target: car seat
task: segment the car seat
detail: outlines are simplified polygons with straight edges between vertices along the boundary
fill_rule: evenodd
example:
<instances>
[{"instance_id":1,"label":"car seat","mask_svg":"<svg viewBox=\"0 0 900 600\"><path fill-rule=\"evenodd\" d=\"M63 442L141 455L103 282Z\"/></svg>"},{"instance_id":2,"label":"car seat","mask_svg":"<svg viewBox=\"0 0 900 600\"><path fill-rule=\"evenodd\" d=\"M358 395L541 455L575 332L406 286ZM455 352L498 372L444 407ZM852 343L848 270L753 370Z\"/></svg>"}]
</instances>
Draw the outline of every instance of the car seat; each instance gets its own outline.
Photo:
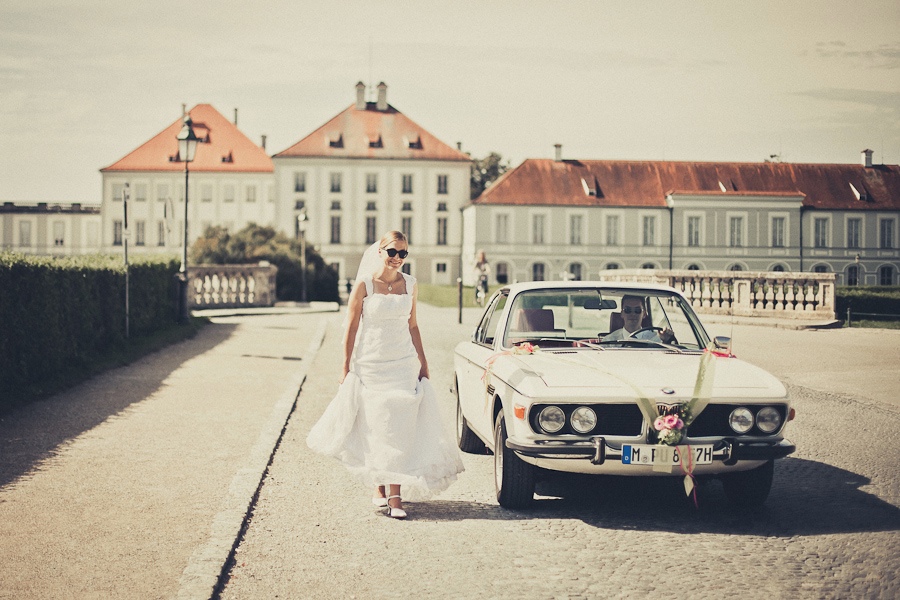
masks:
<instances>
[{"instance_id":1,"label":"car seat","mask_svg":"<svg viewBox=\"0 0 900 600\"><path fill-rule=\"evenodd\" d=\"M555 328L554 315L552 309L518 309L516 321L516 329L523 332L565 332L565 330Z\"/></svg>"}]
</instances>

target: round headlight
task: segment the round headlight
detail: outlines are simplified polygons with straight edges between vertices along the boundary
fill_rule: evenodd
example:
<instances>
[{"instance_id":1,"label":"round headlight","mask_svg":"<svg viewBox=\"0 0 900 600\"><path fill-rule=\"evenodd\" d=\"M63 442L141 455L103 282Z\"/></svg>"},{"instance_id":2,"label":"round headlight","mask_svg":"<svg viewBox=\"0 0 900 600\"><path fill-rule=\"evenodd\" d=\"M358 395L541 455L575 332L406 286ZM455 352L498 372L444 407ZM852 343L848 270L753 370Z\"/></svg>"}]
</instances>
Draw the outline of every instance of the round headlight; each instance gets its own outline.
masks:
<instances>
[{"instance_id":1,"label":"round headlight","mask_svg":"<svg viewBox=\"0 0 900 600\"><path fill-rule=\"evenodd\" d=\"M543 430L548 433L555 433L561 430L565 424L565 414L558 406L548 406L541 410L538 416L538 423Z\"/></svg>"},{"instance_id":2,"label":"round headlight","mask_svg":"<svg viewBox=\"0 0 900 600\"><path fill-rule=\"evenodd\" d=\"M584 434L589 432L595 428L597 424L597 417L595 412L590 407L582 406L576 409L571 415L570 420L572 427L576 432Z\"/></svg>"},{"instance_id":3,"label":"round headlight","mask_svg":"<svg viewBox=\"0 0 900 600\"><path fill-rule=\"evenodd\" d=\"M782 418L778 410L772 407L764 407L756 414L756 424L760 431L767 434L775 433L781 426L782 422Z\"/></svg>"},{"instance_id":4,"label":"round headlight","mask_svg":"<svg viewBox=\"0 0 900 600\"><path fill-rule=\"evenodd\" d=\"M754 421L752 412L748 409L744 407L739 407L731 412L729 419L729 424L734 431L739 434L744 434L750 431L753 426Z\"/></svg>"}]
</instances>

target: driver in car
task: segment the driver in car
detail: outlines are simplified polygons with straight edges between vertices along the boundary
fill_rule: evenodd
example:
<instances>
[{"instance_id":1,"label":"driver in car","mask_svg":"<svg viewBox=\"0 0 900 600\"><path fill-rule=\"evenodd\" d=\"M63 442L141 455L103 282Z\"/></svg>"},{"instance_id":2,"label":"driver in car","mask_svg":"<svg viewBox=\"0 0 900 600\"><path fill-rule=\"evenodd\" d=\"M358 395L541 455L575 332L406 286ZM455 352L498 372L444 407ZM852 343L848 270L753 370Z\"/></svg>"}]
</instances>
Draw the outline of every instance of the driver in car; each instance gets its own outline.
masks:
<instances>
[{"instance_id":1,"label":"driver in car","mask_svg":"<svg viewBox=\"0 0 900 600\"><path fill-rule=\"evenodd\" d=\"M647 328L640 332L645 303L643 297L632 295L624 295L621 302L621 313L623 320L623 327L611 332L602 338L602 342L623 340L630 337L637 339L666 343L670 343L674 338L674 333L668 328L658 331ZM631 334L640 331L635 336Z\"/></svg>"}]
</instances>

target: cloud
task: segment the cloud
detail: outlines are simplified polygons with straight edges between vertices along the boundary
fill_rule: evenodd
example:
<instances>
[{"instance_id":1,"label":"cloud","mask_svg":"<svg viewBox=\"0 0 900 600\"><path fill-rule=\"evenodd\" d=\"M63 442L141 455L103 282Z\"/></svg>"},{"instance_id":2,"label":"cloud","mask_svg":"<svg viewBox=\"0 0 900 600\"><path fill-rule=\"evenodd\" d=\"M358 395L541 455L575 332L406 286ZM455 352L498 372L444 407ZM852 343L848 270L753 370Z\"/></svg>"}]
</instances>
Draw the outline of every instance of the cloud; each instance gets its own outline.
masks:
<instances>
[{"instance_id":1,"label":"cloud","mask_svg":"<svg viewBox=\"0 0 900 600\"><path fill-rule=\"evenodd\" d=\"M886 69L895 69L900 68L900 43L881 44L873 48L865 49L851 48L843 41L836 40L827 42L818 42L815 47L814 52L818 57L828 59L833 58L853 60L869 68Z\"/></svg>"}]
</instances>

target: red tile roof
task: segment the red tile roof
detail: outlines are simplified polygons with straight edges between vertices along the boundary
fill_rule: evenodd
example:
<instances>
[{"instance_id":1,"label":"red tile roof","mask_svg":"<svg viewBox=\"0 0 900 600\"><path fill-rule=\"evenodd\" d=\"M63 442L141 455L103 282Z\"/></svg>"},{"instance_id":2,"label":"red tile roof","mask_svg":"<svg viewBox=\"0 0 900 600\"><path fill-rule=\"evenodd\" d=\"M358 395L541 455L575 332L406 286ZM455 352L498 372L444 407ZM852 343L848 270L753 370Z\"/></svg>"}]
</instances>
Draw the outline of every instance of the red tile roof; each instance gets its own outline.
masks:
<instances>
[{"instance_id":1,"label":"red tile roof","mask_svg":"<svg viewBox=\"0 0 900 600\"><path fill-rule=\"evenodd\" d=\"M444 143L390 105L384 110L377 110L375 102L366 102L366 109L357 109L355 103L289 148L274 155L273 158L292 157L302 157L414 159L470 162L470 157Z\"/></svg>"},{"instance_id":2,"label":"red tile roof","mask_svg":"<svg viewBox=\"0 0 900 600\"><path fill-rule=\"evenodd\" d=\"M506 173L476 199L473 204L510 205L613 206L664 207L668 193L728 197L773 195L800 196L805 207L823 209L868 210L900 210L900 165L877 165L867 168L861 165L845 164L734 163L659 161L596 161L527 159L516 168ZM857 199L854 188L862 198Z\"/></svg>"},{"instance_id":3,"label":"red tile roof","mask_svg":"<svg viewBox=\"0 0 900 600\"><path fill-rule=\"evenodd\" d=\"M265 150L251 141L232 123L209 104L198 104L189 111L195 132L200 139L209 141L198 144L195 159L190 165L191 172L273 172L273 163ZM177 156L178 148L176 137L184 124L180 117L161 132L110 166L103 168L100 172L129 171L183 171L185 163L169 160Z\"/></svg>"}]
</instances>

